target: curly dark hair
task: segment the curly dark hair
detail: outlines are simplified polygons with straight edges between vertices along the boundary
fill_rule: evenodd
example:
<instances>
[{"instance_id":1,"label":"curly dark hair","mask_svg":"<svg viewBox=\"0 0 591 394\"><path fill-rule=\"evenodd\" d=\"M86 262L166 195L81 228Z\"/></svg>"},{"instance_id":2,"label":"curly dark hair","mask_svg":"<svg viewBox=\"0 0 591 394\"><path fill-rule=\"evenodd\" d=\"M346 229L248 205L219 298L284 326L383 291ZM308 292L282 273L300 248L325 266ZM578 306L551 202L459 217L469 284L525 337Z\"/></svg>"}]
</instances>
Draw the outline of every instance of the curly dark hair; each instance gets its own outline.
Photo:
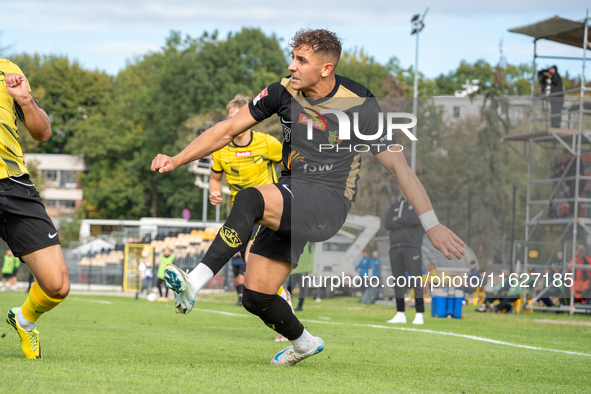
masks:
<instances>
[{"instance_id":1,"label":"curly dark hair","mask_svg":"<svg viewBox=\"0 0 591 394\"><path fill-rule=\"evenodd\" d=\"M294 49L302 47L307 47L313 50L314 52L335 57L337 62L340 59L342 47L342 40L333 32L323 29L318 29L314 30L310 29L302 29L298 31L289 43L290 48Z\"/></svg>"}]
</instances>

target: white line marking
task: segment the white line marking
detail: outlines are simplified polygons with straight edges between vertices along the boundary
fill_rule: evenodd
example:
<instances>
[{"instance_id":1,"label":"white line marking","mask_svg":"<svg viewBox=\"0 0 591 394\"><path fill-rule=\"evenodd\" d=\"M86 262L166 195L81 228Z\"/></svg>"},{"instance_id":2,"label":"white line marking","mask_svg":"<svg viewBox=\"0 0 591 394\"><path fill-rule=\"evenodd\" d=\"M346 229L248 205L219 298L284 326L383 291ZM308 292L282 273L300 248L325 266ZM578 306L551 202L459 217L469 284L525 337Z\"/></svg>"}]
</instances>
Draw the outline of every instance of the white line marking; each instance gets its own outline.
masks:
<instances>
[{"instance_id":1,"label":"white line marking","mask_svg":"<svg viewBox=\"0 0 591 394\"><path fill-rule=\"evenodd\" d=\"M469 339L484 342L532 350L536 350L582 356L591 357L591 354L572 351L561 350L544 348L517 344L481 337L470 335L424 329L407 328L368 324L350 323L346 323L323 321L304 319L300 319L300 321L304 322L331 325L337 325L363 327L376 328L394 330L416 332L450 336ZM241 314L214 310L200 309L194 308L194 310L211 313L231 316L244 317L254 317L254 315Z\"/></svg>"},{"instance_id":2,"label":"white line marking","mask_svg":"<svg viewBox=\"0 0 591 394\"><path fill-rule=\"evenodd\" d=\"M112 304L112 302L108 301L99 300L89 299L84 299L73 297L69 297L66 299L70 300L81 301L91 302L108 305Z\"/></svg>"},{"instance_id":3,"label":"white line marking","mask_svg":"<svg viewBox=\"0 0 591 394\"><path fill-rule=\"evenodd\" d=\"M223 311L211 310L205 309L193 308L193 310L204 312L213 313L223 315L241 317L253 317L254 315L241 314L228 312Z\"/></svg>"}]
</instances>

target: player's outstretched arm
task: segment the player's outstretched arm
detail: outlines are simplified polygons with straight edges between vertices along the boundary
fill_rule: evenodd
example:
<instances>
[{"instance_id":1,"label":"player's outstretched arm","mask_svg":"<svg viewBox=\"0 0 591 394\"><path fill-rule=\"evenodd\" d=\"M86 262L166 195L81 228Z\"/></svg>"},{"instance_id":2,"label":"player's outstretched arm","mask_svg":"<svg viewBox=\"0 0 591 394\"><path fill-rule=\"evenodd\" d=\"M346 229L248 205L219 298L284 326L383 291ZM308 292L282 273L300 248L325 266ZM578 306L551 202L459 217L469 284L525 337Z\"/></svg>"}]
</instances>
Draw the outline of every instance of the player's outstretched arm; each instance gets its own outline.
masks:
<instances>
[{"instance_id":1,"label":"player's outstretched arm","mask_svg":"<svg viewBox=\"0 0 591 394\"><path fill-rule=\"evenodd\" d=\"M239 134L249 129L257 123L250 113L248 106L244 106L233 118L218 123L191 142L185 149L174 157L158 154L153 161L151 165L151 170L163 173L171 172L180 166L204 157L220 149L230 143Z\"/></svg>"},{"instance_id":2,"label":"player's outstretched arm","mask_svg":"<svg viewBox=\"0 0 591 394\"><path fill-rule=\"evenodd\" d=\"M29 85L25 76L14 73L5 75L5 82L7 91L19 105L23 111L24 118L23 122L25 126L34 140L42 142L46 142L51 136L50 120L45 111L38 106L29 91Z\"/></svg>"},{"instance_id":3,"label":"player's outstretched arm","mask_svg":"<svg viewBox=\"0 0 591 394\"><path fill-rule=\"evenodd\" d=\"M403 154L396 152L383 151L375 156L378 160L393 176L397 181L410 202L415 209L420 218L422 214L433 211L433 208L427 194L422 184L416 175L409 167ZM449 229L441 224L437 224L426 231L433 245L444 254L446 258L451 259L451 253L460 259L465 253L462 247L466 245L458 236ZM433 218L435 213L432 213Z\"/></svg>"}]
</instances>

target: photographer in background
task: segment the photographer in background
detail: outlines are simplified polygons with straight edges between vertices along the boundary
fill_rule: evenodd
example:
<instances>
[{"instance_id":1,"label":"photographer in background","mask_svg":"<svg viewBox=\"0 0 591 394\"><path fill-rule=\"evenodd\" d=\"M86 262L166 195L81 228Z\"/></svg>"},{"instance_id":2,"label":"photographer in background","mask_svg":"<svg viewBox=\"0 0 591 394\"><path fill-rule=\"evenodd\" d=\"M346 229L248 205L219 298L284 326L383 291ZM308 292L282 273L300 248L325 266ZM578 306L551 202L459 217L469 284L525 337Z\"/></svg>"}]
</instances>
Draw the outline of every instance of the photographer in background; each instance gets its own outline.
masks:
<instances>
[{"instance_id":1,"label":"photographer in background","mask_svg":"<svg viewBox=\"0 0 591 394\"><path fill-rule=\"evenodd\" d=\"M541 73L544 78L544 82L540 81L542 85L542 89L546 92L546 95L550 95L549 100L551 108L551 127L556 128L560 128L561 118L560 114L564 103L564 89L561 78L557 71L557 66L554 65L547 70L542 70Z\"/></svg>"}]
</instances>

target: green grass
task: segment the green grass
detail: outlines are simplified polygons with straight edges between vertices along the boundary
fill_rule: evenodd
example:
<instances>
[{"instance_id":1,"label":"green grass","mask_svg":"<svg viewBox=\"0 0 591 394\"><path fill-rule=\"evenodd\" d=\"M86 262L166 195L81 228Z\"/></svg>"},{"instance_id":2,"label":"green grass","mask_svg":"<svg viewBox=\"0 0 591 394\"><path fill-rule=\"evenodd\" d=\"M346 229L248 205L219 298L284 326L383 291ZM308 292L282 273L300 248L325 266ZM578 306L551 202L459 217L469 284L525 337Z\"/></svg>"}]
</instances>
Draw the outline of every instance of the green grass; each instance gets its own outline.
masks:
<instances>
[{"instance_id":1,"label":"green grass","mask_svg":"<svg viewBox=\"0 0 591 394\"><path fill-rule=\"evenodd\" d=\"M539 323L536 319L591 322L591 316L569 316L546 313L511 315L478 314L466 306L463 320L427 318L424 326L385 324L395 313L392 307L375 305L363 306L355 299L323 300L320 304L307 299L303 313L297 313L311 333L325 339L325 351L291 368L269 367L273 355L287 345L273 341L274 333L243 309L233 305L235 295L205 295L196 305L197 309L187 316L174 315L172 302L156 303L119 297L73 295L55 310L43 316L38 325L44 357L41 361L25 360L21 352L17 335L5 322L0 327L0 379L6 392L193 392L374 392L432 392L473 393L542 392L563 393L588 392L591 382L591 357L520 348L437 334L366 326L373 325L429 330L477 336L517 344L591 354L591 325ZM26 295L3 292L0 297L3 318L10 307L22 304ZM238 313L244 317L205 312L200 309ZM415 311L408 310L407 317L411 322ZM99 304L92 300L108 301L112 304Z\"/></svg>"}]
</instances>

